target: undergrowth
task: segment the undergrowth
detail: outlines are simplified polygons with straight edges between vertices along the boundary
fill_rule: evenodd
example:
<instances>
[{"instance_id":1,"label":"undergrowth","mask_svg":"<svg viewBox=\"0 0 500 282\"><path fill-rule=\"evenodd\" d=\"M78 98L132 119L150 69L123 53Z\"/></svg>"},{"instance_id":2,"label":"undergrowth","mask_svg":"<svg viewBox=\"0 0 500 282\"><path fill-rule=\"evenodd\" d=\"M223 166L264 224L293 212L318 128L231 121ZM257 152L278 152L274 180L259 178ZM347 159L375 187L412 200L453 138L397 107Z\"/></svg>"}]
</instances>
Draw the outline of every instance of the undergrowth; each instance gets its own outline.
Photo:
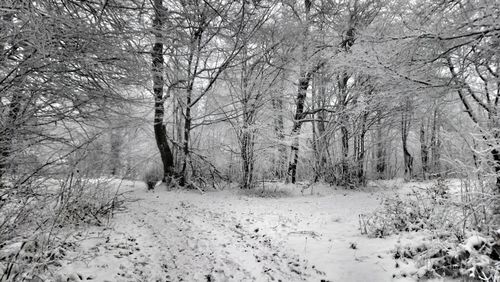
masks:
<instances>
[{"instance_id":1,"label":"undergrowth","mask_svg":"<svg viewBox=\"0 0 500 282\"><path fill-rule=\"evenodd\" d=\"M239 193L245 196L251 197L270 198L280 198L291 197L292 193L288 190L281 189L275 188L277 189L267 188L255 188L251 189L241 189Z\"/></svg>"},{"instance_id":2,"label":"undergrowth","mask_svg":"<svg viewBox=\"0 0 500 282\"><path fill-rule=\"evenodd\" d=\"M23 183L16 181L4 182L0 190L1 199L0 210L0 281L30 281L30 279L39 279L33 281L43 281L52 266L60 266L60 260L76 246L71 239L72 232L84 226L95 225L105 225L114 212L122 208L124 197L111 187L109 181L104 179L85 179L72 173L65 178L55 179L36 179Z\"/></svg>"},{"instance_id":3,"label":"undergrowth","mask_svg":"<svg viewBox=\"0 0 500 282\"><path fill-rule=\"evenodd\" d=\"M359 221L361 233L371 237L376 237L380 238L404 232L420 232L427 237L426 243L420 243L397 247L394 251L394 258L401 260L411 259L416 262L417 269L412 274L421 279L445 276L457 277L468 277L484 281L500 282L500 231L493 221L491 211L488 207L498 200L492 194L484 193L472 193L468 182L461 182L460 191L450 191L450 186L446 181L441 179L426 189L413 190L410 194L401 196L397 195L384 199L382 207L373 213L359 216Z\"/></svg>"}]
</instances>

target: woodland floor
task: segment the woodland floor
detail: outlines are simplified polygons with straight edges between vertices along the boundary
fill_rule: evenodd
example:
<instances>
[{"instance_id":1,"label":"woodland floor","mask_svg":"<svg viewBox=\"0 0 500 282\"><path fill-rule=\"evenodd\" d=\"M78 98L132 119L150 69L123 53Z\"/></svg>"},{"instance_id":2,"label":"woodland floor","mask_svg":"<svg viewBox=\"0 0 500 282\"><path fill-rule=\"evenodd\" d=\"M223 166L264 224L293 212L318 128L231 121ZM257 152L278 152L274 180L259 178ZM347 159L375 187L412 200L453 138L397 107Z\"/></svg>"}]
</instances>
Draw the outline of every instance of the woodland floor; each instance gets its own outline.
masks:
<instances>
[{"instance_id":1,"label":"woodland floor","mask_svg":"<svg viewBox=\"0 0 500 282\"><path fill-rule=\"evenodd\" d=\"M78 233L75 238L80 238L77 246L66 258L58 272L64 280L123 281L413 281L401 276L402 266L396 267L391 252L396 244L415 239L412 233L380 239L360 235L358 215L372 211L380 205L381 197L386 193L395 193L390 189L375 193L379 187L368 188L363 191L339 190L317 187L312 192L308 190L302 195L299 188L291 188L291 195L279 198L261 198L242 195L236 188L202 194L197 191L166 191L165 187L157 187L155 193L148 192L141 182L122 182L121 190L131 192L125 210L116 214L111 220L108 227L94 227Z\"/></svg>"}]
</instances>

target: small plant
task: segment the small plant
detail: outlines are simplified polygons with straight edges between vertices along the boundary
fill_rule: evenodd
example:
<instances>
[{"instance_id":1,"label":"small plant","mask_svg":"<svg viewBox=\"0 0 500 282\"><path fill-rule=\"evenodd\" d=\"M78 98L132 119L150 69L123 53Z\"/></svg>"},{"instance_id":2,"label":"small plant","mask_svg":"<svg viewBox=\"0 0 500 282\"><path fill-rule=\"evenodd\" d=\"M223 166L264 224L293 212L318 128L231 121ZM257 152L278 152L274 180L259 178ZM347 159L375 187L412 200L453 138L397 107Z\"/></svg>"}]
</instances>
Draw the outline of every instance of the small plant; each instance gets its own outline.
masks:
<instances>
[{"instance_id":1,"label":"small plant","mask_svg":"<svg viewBox=\"0 0 500 282\"><path fill-rule=\"evenodd\" d=\"M156 183L162 179L162 169L157 166L152 166L148 168L143 176L143 180L147 186L148 191L149 190L154 190Z\"/></svg>"}]
</instances>

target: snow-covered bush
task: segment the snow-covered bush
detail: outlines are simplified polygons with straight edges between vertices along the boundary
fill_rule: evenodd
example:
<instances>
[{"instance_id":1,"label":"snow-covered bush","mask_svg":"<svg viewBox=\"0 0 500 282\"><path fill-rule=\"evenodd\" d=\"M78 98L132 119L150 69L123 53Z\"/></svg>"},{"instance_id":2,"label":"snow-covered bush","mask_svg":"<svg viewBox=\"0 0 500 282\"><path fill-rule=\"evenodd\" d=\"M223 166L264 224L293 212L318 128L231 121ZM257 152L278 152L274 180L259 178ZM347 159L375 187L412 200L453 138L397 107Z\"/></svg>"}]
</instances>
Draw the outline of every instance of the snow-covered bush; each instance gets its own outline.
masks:
<instances>
[{"instance_id":1,"label":"snow-covered bush","mask_svg":"<svg viewBox=\"0 0 500 282\"><path fill-rule=\"evenodd\" d=\"M444 276L456 278L463 277L469 277L477 281L487 281L496 282L500 281L500 230L496 230L491 236L471 235L465 240L459 240L455 238L429 238L423 243L412 244L403 246L398 246L394 252L394 258L403 262L407 259L412 259L416 261L416 267L413 272L407 274L416 276L420 279L424 279Z\"/></svg>"},{"instance_id":2,"label":"snow-covered bush","mask_svg":"<svg viewBox=\"0 0 500 282\"><path fill-rule=\"evenodd\" d=\"M73 245L68 239L74 226L80 226L86 224L104 224L107 218L116 210L120 208L123 202L123 195L119 193L109 185L109 180L101 179L86 179L72 173L65 178L61 179L49 179L33 178L27 182L11 181L9 185L3 184L0 193L5 196L0 204L0 281L21 281L30 279L46 272L51 265L57 266L60 260Z\"/></svg>"},{"instance_id":3,"label":"snow-covered bush","mask_svg":"<svg viewBox=\"0 0 500 282\"><path fill-rule=\"evenodd\" d=\"M145 172L142 179L147 186L148 190L153 190L155 186L155 185L158 181L162 180L162 176L163 172L159 165L153 165L148 168Z\"/></svg>"},{"instance_id":4,"label":"snow-covered bush","mask_svg":"<svg viewBox=\"0 0 500 282\"><path fill-rule=\"evenodd\" d=\"M291 192L286 190L278 189L277 190L269 189L253 188L255 189L243 189L239 192L243 195L251 197L270 198L278 198L289 197L291 196Z\"/></svg>"},{"instance_id":5,"label":"snow-covered bush","mask_svg":"<svg viewBox=\"0 0 500 282\"><path fill-rule=\"evenodd\" d=\"M407 195L403 196L397 195L384 199L382 207L370 215L360 215L360 227L362 232L374 237L383 237L401 232L417 231L440 228L445 228L460 233L457 221L460 219L455 215L461 211L453 207L453 205L450 201L445 187L439 182L435 185L422 191L414 191Z\"/></svg>"},{"instance_id":6,"label":"snow-covered bush","mask_svg":"<svg viewBox=\"0 0 500 282\"><path fill-rule=\"evenodd\" d=\"M500 281L500 230L492 231L492 224L491 215L486 207L491 203L492 199L489 193L476 193L477 188L472 189L462 183L451 185L451 181L439 180L433 185L426 189L415 190L410 194L401 196L397 195L393 197L385 199L381 208L370 215L360 215L360 225L362 233L376 237L382 237L403 232L419 232L426 239L424 243L418 242L403 246L399 246L394 252L394 258L400 260L414 260L418 268L412 273L404 274L427 278L443 276L458 277L469 277L483 281Z\"/></svg>"},{"instance_id":7,"label":"snow-covered bush","mask_svg":"<svg viewBox=\"0 0 500 282\"><path fill-rule=\"evenodd\" d=\"M84 223L100 225L103 224L102 219L105 218L122 205L123 201L122 194L117 193L117 191L108 186L108 180L94 180L92 181L79 179L74 185L68 189L66 198L60 204L60 213L67 223L71 224L73 223L77 224Z\"/></svg>"}]
</instances>

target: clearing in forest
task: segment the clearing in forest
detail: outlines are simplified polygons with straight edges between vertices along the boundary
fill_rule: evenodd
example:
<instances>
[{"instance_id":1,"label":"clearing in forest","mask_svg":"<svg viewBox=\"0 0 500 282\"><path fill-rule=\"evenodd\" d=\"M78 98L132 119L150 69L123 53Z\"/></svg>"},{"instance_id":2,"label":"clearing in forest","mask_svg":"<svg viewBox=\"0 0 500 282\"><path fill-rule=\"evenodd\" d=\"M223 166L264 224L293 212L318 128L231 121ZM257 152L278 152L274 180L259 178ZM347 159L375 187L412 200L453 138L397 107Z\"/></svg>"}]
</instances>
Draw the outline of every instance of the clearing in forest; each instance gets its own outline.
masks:
<instances>
[{"instance_id":1,"label":"clearing in forest","mask_svg":"<svg viewBox=\"0 0 500 282\"><path fill-rule=\"evenodd\" d=\"M94 228L78 233L80 240L77 248L69 254L59 272L62 279L95 279L99 281L311 281L387 281L399 276L391 252L395 244L404 239L397 236L386 238L368 238L360 233L358 215L370 212L379 207L381 194L368 191L350 191L316 187L311 194L301 195L300 188L292 188L279 198L261 198L244 195L237 190L218 191L201 194L197 191L166 191L162 186L153 193L148 192L142 183L125 182L121 188L130 191L128 202L124 211L116 214L107 228Z\"/></svg>"}]
</instances>

